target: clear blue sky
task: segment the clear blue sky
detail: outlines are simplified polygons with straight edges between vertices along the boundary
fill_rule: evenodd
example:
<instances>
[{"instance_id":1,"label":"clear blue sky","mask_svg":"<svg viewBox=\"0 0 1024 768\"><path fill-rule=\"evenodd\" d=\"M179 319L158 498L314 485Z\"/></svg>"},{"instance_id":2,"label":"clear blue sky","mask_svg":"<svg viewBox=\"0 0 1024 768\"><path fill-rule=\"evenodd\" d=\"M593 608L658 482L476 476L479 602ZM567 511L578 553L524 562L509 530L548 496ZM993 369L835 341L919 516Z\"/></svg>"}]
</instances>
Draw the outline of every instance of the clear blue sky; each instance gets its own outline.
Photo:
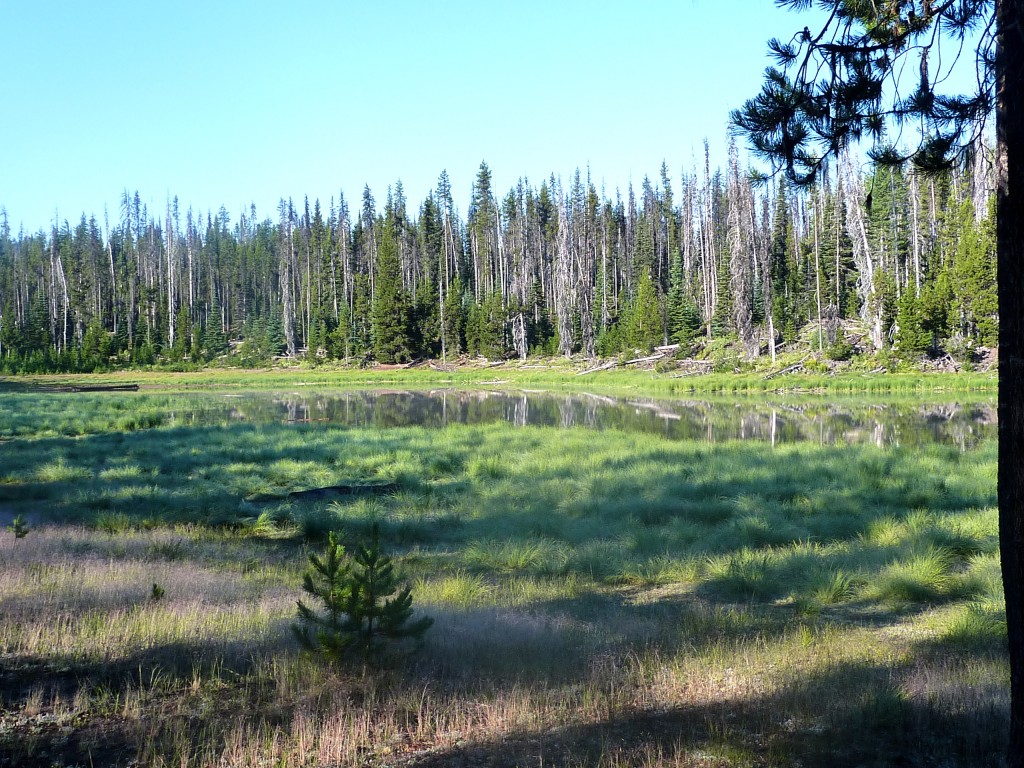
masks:
<instances>
[{"instance_id":1,"label":"clear blue sky","mask_svg":"<svg viewBox=\"0 0 1024 768\"><path fill-rule=\"evenodd\" d=\"M568 179L576 168L590 167L594 182L609 192L657 175L664 159L676 184L682 168L701 161L705 137L711 144L713 165L724 165L728 111L759 91L769 36L789 38L806 20L765 0L657 0L602 4L569 0L347 2L322 0L219 2L34 1L5 3L0 13L4 40L0 50L0 199L14 231L47 228L56 216L75 222L83 212L118 219L121 190L138 190L152 212L162 217L169 195L201 212L225 206L233 219L253 201L261 217L274 217L279 197L320 199L324 208L342 190L354 209L367 183L381 205L388 186L400 178L415 209L447 168L457 205L464 213L476 169L486 159L500 195L524 175L537 185L552 172Z\"/></svg>"}]
</instances>

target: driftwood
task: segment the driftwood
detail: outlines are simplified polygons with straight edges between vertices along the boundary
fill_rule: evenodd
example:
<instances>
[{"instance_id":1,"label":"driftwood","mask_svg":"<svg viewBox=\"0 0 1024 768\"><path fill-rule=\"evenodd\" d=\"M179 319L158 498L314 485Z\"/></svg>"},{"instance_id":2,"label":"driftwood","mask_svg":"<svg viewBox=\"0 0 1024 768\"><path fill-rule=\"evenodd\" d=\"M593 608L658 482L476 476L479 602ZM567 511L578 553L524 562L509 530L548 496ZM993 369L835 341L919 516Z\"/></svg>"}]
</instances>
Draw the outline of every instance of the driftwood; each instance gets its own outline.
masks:
<instances>
[{"instance_id":1,"label":"driftwood","mask_svg":"<svg viewBox=\"0 0 1024 768\"><path fill-rule=\"evenodd\" d=\"M680 343L654 347L654 351L665 354L671 353L677 351L680 347Z\"/></svg>"},{"instance_id":2,"label":"driftwood","mask_svg":"<svg viewBox=\"0 0 1024 768\"><path fill-rule=\"evenodd\" d=\"M306 501L327 500L342 496L390 495L399 491L399 484L392 482L384 483L359 483L345 484L290 492L286 495L258 494L248 500L255 503L264 503L287 500Z\"/></svg>"},{"instance_id":3,"label":"driftwood","mask_svg":"<svg viewBox=\"0 0 1024 768\"><path fill-rule=\"evenodd\" d=\"M578 376L585 375L596 372L610 369L618 366L619 364L617 360L613 360L599 366L587 369L576 374Z\"/></svg>"},{"instance_id":4,"label":"driftwood","mask_svg":"<svg viewBox=\"0 0 1024 768\"><path fill-rule=\"evenodd\" d=\"M776 377L782 375L802 369L804 363L808 358L810 356L806 356L797 363L784 368L775 372L771 372L764 376L765 381Z\"/></svg>"},{"instance_id":5,"label":"driftwood","mask_svg":"<svg viewBox=\"0 0 1024 768\"><path fill-rule=\"evenodd\" d=\"M66 393L108 392L127 391L136 391L140 388L138 384L114 384L112 385L80 385L58 386L49 387L45 386L38 388L42 391Z\"/></svg>"},{"instance_id":6,"label":"driftwood","mask_svg":"<svg viewBox=\"0 0 1024 768\"><path fill-rule=\"evenodd\" d=\"M642 363L653 362L664 358L666 356L660 353L655 355L628 360L623 363L625 365Z\"/></svg>"}]
</instances>

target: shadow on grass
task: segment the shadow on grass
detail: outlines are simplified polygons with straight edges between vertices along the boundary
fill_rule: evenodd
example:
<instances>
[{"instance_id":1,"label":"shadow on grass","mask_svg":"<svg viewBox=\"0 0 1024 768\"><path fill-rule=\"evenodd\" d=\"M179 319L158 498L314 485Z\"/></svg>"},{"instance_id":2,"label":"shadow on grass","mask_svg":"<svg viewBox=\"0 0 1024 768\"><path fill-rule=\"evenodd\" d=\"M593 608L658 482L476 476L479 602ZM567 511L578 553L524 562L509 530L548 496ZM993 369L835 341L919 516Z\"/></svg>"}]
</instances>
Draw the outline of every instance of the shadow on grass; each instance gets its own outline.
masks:
<instances>
[{"instance_id":1,"label":"shadow on grass","mask_svg":"<svg viewBox=\"0 0 1024 768\"><path fill-rule=\"evenodd\" d=\"M68 654L43 657L8 653L0 661L0 711L22 713L0 732L0 766L103 765L138 765L137 756L154 733L174 733L178 751L183 741L198 749L212 733L225 732L242 713L257 713L266 720L275 682L253 675L258 658L273 658L295 653L296 648L286 622L281 622L257 651L251 640L240 638L229 641L177 641L141 648L112 659L84 659Z\"/></svg>"},{"instance_id":2,"label":"shadow on grass","mask_svg":"<svg viewBox=\"0 0 1024 768\"><path fill-rule=\"evenodd\" d=\"M794 678L768 694L737 695L723 694L710 701L678 706L626 709L600 721L539 730L519 729L490 738L469 739L454 746L409 759L405 764L423 768L459 766L646 766L836 766L1002 766L1007 745L1009 695L1002 681L984 686L963 683L927 691L912 691L921 676L921 664L892 666L842 662L821 673Z\"/></svg>"},{"instance_id":3,"label":"shadow on grass","mask_svg":"<svg viewBox=\"0 0 1024 768\"><path fill-rule=\"evenodd\" d=\"M242 526L267 511L243 499L266 490L280 493L353 481L387 479L405 490L394 498L336 505L287 503L269 512L276 523L298 522L300 534L314 539L335 528L355 536L375 522L393 545L485 551L476 561L452 560L451 565L486 572L508 570L530 575L569 575L613 583L658 583L681 557L704 568L704 561L718 559L698 575L728 599L779 600L795 580L813 589L808 573L826 579L841 571L862 583L902 558L910 560L930 548L950 551L949 571L964 566L973 555L996 552L995 534L969 517L995 503L994 459L989 448L963 454L947 446L921 451L732 443L710 446L614 432L590 433L552 429L460 428L451 431L401 430L379 433L328 426L235 425L166 429L18 442L17 450L0 444L0 462L5 468L0 497L12 511L24 510L98 527L176 523ZM506 555L539 540L550 544L545 551L513 563ZM507 543L503 562L488 561L501 543ZM934 590L935 595L963 596L958 590Z\"/></svg>"}]
</instances>

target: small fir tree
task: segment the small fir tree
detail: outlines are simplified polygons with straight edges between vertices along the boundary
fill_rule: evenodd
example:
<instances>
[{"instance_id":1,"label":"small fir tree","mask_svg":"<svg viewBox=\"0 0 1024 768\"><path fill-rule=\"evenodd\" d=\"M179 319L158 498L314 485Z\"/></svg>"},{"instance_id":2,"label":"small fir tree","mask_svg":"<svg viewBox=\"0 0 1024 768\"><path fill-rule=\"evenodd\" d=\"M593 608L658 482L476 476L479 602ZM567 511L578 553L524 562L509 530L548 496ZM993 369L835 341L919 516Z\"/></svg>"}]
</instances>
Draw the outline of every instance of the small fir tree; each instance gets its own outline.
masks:
<instances>
[{"instance_id":1,"label":"small fir tree","mask_svg":"<svg viewBox=\"0 0 1024 768\"><path fill-rule=\"evenodd\" d=\"M400 587L400 577L396 574L392 561L381 549L378 526L373 525L369 543L359 545L353 558L355 565L348 580L347 603L346 607L354 649L366 660L378 658L383 650L385 640L398 641L405 639L421 640L425 632L433 623L433 619L425 616L410 622L413 613L411 589L408 585Z\"/></svg>"},{"instance_id":2,"label":"small fir tree","mask_svg":"<svg viewBox=\"0 0 1024 768\"><path fill-rule=\"evenodd\" d=\"M16 539L20 539L25 538L30 531L29 526L25 523L23 515L20 514L13 518L12 522L9 524L8 529L12 532Z\"/></svg>"},{"instance_id":3,"label":"small fir tree","mask_svg":"<svg viewBox=\"0 0 1024 768\"><path fill-rule=\"evenodd\" d=\"M312 552L309 556L311 569L303 575L303 590L323 606L323 612L319 613L301 600L297 601L298 622L292 626L299 643L309 650L318 651L334 661L341 659L350 647L354 639L346 609L350 593L351 569L342 545L336 541L335 536L331 531L324 556Z\"/></svg>"},{"instance_id":4,"label":"small fir tree","mask_svg":"<svg viewBox=\"0 0 1024 768\"><path fill-rule=\"evenodd\" d=\"M425 616L411 622L413 610L410 586L400 587L400 579L390 558L381 549L378 527L374 526L368 543L359 545L353 557L347 558L342 547L331 532L324 556L310 555L311 570L304 575L303 589L323 605L325 611L318 613L301 601L297 601L298 621L293 628L301 644L308 649L319 651L336 662L351 654L357 654L366 662L379 661L387 641L420 640L434 620Z\"/></svg>"}]
</instances>

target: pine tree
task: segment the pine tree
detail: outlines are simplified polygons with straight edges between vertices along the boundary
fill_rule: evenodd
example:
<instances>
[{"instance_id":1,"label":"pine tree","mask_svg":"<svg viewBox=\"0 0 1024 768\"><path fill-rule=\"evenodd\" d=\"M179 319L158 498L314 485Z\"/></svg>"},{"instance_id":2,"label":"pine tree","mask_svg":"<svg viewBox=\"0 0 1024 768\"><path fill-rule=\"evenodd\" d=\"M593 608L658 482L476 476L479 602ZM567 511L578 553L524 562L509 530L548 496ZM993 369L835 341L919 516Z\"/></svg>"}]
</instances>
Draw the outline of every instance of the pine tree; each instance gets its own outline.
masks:
<instances>
[{"instance_id":1,"label":"pine tree","mask_svg":"<svg viewBox=\"0 0 1024 768\"><path fill-rule=\"evenodd\" d=\"M929 334L929 346L939 347L950 336L951 322L951 311L954 301L954 296L948 270L944 266L930 280L926 280L923 284L919 298L920 309L923 329Z\"/></svg>"},{"instance_id":2,"label":"pine tree","mask_svg":"<svg viewBox=\"0 0 1024 768\"><path fill-rule=\"evenodd\" d=\"M982 221L981 225L976 224L971 200L965 200L960 209L959 216L961 233L956 251L953 269L954 308L957 313L957 323L965 337L981 345L994 346L998 340L998 313L995 272L995 241L994 224L991 216Z\"/></svg>"},{"instance_id":3,"label":"pine tree","mask_svg":"<svg viewBox=\"0 0 1024 768\"><path fill-rule=\"evenodd\" d=\"M319 613L301 600L297 601L298 620L293 626L296 637L305 648L322 653L335 663L354 653L365 662L380 661L387 643L408 640L421 641L425 632L433 623L433 618L423 617L411 622L413 612L411 587L402 586L391 559L382 551L378 527L374 525L368 542L359 544L354 555L349 559L331 531L324 556L312 552L309 557L311 568L303 576L303 590L324 607Z\"/></svg>"},{"instance_id":4,"label":"pine tree","mask_svg":"<svg viewBox=\"0 0 1024 768\"><path fill-rule=\"evenodd\" d=\"M319 613L301 600L297 601L298 622L292 626L299 643L309 650L319 651L332 660L337 661L343 658L355 640L347 610L351 597L351 566L345 556L344 547L336 541L334 532L330 532L324 556L312 552L309 556L310 570L303 575L303 590L323 606L323 612Z\"/></svg>"},{"instance_id":5,"label":"pine tree","mask_svg":"<svg viewBox=\"0 0 1024 768\"><path fill-rule=\"evenodd\" d=\"M899 300L895 323L897 328L894 345L898 353L905 358L913 358L919 356L929 348L931 337L924 325L924 319L919 299L911 286L907 286Z\"/></svg>"},{"instance_id":6,"label":"pine tree","mask_svg":"<svg viewBox=\"0 0 1024 768\"><path fill-rule=\"evenodd\" d=\"M90 322L83 336L81 349L83 367L91 371L105 367L108 363L111 347L110 337L98 316Z\"/></svg>"},{"instance_id":7,"label":"pine tree","mask_svg":"<svg viewBox=\"0 0 1024 768\"><path fill-rule=\"evenodd\" d=\"M412 342L409 324L409 300L401 282L401 268L393 222L388 218L385 222L377 255L372 310L372 330L373 354L376 360L383 363L397 363L412 359Z\"/></svg>"},{"instance_id":8,"label":"pine tree","mask_svg":"<svg viewBox=\"0 0 1024 768\"><path fill-rule=\"evenodd\" d=\"M655 284L649 269L645 268L638 281L636 295L628 312L626 340L630 347L644 351L649 350L661 343L663 336L663 328L660 308Z\"/></svg>"},{"instance_id":9,"label":"pine tree","mask_svg":"<svg viewBox=\"0 0 1024 768\"><path fill-rule=\"evenodd\" d=\"M178 309L175 327L175 338L170 351L170 356L173 361L181 361L186 357L190 349L192 341L192 332L191 319L189 315L187 306L183 303Z\"/></svg>"},{"instance_id":10,"label":"pine tree","mask_svg":"<svg viewBox=\"0 0 1024 768\"><path fill-rule=\"evenodd\" d=\"M427 355L433 357L440 354L441 326L439 301L437 284L430 276L422 281L416 296L414 318L416 332L414 341L417 348Z\"/></svg>"},{"instance_id":11,"label":"pine tree","mask_svg":"<svg viewBox=\"0 0 1024 768\"><path fill-rule=\"evenodd\" d=\"M214 301L209 310L199 340L199 345L203 359L212 360L226 352L229 348L227 338L222 328L219 302Z\"/></svg>"},{"instance_id":12,"label":"pine tree","mask_svg":"<svg viewBox=\"0 0 1024 768\"><path fill-rule=\"evenodd\" d=\"M467 322L465 310L465 291L461 280L457 275L451 282L444 300L444 320L442 331L444 335L446 352L451 356L456 356L466 349L465 335Z\"/></svg>"},{"instance_id":13,"label":"pine tree","mask_svg":"<svg viewBox=\"0 0 1024 768\"><path fill-rule=\"evenodd\" d=\"M348 630L351 634L353 648L367 661L379 658L384 648L384 641L397 641L408 639L420 641L426 631L433 623L433 618L424 616L410 622L413 614L411 589L408 585L402 586L391 559L381 549L378 527L374 524L368 544L359 544L353 557L354 565L348 584L345 609L348 616Z\"/></svg>"}]
</instances>

